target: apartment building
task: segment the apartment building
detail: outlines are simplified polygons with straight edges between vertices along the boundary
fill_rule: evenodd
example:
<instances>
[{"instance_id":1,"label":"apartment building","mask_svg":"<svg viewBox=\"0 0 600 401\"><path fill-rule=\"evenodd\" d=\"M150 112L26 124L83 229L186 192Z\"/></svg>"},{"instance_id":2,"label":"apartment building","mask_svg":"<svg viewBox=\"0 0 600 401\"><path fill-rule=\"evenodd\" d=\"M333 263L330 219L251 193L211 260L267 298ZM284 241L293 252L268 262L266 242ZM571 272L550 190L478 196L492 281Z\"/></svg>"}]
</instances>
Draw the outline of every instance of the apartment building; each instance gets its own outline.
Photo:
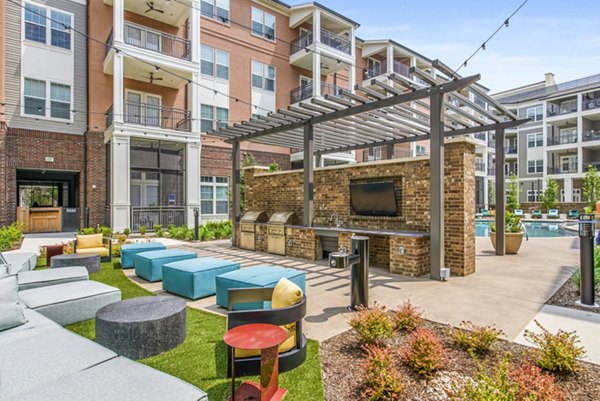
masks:
<instances>
[{"instance_id":1,"label":"apartment building","mask_svg":"<svg viewBox=\"0 0 600 401\"><path fill-rule=\"evenodd\" d=\"M521 118L531 118L530 122L515 129L505 131L505 174L513 173L518 176L520 192L520 203L539 202L539 196L544 189L547 178L551 177L556 180L560 188L559 201L566 203L584 202L582 186L584 174L589 164L600 170L600 74L557 84L552 73L548 73L543 81L497 93L492 96Z\"/></svg>"},{"instance_id":2,"label":"apartment building","mask_svg":"<svg viewBox=\"0 0 600 401\"><path fill-rule=\"evenodd\" d=\"M5 48L1 84L4 107L0 140L1 161L0 184L7 189L1 209L3 223L15 221L18 205L32 203L28 191L44 192L48 205L76 212L79 225L110 224L115 230L149 228L156 224L192 224L194 209L199 208L203 220L224 219L229 215L229 177L231 170L231 147L208 132L224 125L232 125L272 111L327 96L336 96L343 90L353 91L358 83L376 95L383 92L380 84L397 87L390 74L415 79L410 68L428 70L432 61L392 40L365 40L355 36L360 24L318 3L291 5L275 0L158 0L147 2L127 0L26 0L22 5L0 0ZM427 142L377 149L323 155L317 160L320 166L428 154ZM301 166L303 154L297 150L267 145L243 144L242 153L255 158L259 164L278 163L283 170ZM365 122L365 130L376 129Z\"/></svg>"}]
</instances>

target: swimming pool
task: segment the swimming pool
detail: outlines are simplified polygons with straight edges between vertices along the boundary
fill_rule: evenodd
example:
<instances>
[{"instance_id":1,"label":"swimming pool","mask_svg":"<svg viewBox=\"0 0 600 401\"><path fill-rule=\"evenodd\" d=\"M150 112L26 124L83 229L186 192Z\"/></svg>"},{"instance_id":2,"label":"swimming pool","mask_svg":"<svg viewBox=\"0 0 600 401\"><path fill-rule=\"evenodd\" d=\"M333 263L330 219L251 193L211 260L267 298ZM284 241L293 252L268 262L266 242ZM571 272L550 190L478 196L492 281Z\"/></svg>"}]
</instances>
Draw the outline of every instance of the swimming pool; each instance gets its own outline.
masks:
<instances>
[{"instance_id":1,"label":"swimming pool","mask_svg":"<svg viewBox=\"0 0 600 401\"><path fill-rule=\"evenodd\" d=\"M576 236L575 232L561 228L562 223L554 222L524 222L525 227L529 238L565 237ZM484 221L478 220L476 223L476 237L489 237L490 227L493 221Z\"/></svg>"}]
</instances>

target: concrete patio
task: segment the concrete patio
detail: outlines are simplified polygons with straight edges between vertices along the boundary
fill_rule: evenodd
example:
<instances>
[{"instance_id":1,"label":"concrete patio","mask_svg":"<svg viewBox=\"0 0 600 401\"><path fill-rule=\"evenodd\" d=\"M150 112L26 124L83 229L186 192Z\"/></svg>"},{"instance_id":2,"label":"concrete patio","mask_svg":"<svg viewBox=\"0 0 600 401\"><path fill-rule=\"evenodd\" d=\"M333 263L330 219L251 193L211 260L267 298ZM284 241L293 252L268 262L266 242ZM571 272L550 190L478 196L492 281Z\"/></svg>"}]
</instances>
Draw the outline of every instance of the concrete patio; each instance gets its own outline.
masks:
<instances>
[{"instance_id":1,"label":"concrete patio","mask_svg":"<svg viewBox=\"0 0 600 401\"><path fill-rule=\"evenodd\" d=\"M505 332L507 338L513 341L543 307L545 302L571 275L578 260L578 238L554 238L534 239L524 242L519 254L500 257L495 256L488 238L477 238L477 273L468 277L452 277L447 283L423 279L414 279L393 275L380 268L372 267L370 273L370 299L391 308L409 299L424 311L425 317L432 320L455 325L464 320L470 320L478 324L494 324ZM208 256L238 261L243 268L263 264L296 268L306 272L308 308L304 329L308 337L322 341L347 330L350 277L349 270L338 270L327 267L326 261L313 262L232 248L229 241L215 241L207 243L181 244L175 246L197 252L200 257ZM224 310L215 305L215 296L188 302L188 306L223 314ZM162 293L161 283L149 283L135 276L134 270L124 270L129 277L143 287L157 293Z\"/></svg>"}]
</instances>

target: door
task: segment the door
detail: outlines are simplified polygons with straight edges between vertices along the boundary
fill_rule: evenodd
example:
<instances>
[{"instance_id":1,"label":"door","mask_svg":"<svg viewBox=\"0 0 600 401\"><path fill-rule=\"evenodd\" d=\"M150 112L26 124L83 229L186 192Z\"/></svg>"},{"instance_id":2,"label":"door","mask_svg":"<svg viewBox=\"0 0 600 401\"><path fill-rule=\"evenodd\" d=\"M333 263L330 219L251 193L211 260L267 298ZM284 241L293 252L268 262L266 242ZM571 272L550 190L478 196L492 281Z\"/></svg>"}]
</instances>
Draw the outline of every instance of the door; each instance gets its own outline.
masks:
<instances>
[{"instance_id":1,"label":"door","mask_svg":"<svg viewBox=\"0 0 600 401\"><path fill-rule=\"evenodd\" d=\"M572 201L575 202L581 202L581 190L579 189L573 189L572 194Z\"/></svg>"},{"instance_id":2,"label":"door","mask_svg":"<svg viewBox=\"0 0 600 401\"><path fill-rule=\"evenodd\" d=\"M138 47L142 47L142 31L140 28L130 25L126 25L126 42L133 45Z\"/></svg>"},{"instance_id":3,"label":"door","mask_svg":"<svg viewBox=\"0 0 600 401\"><path fill-rule=\"evenodd\" d=\"M126 95L125 114L125 122L139 124L141 123L142 115L142 94L138 92L134 92L128 91Z\"/></svg>"},{"instance_id":4,"label":"door","mask_svg":"<svg viewBox=\"0 0 600 401\"><path fill-rule=\"evenodd\" d=\"M375 59L369 58L368 61L368 76L371 77L375 77L381 74L381 63L380 61Z\"/></svg>"},{"instance_id":5,"label":"door","mask_svg":"<svg viewBox=\"0 0 600 401\"><path fill-rule=\"evenodd\" d=\"M561 172L564 173L573 173L577 172L577 155L572 155L568 156L561 156L560 159Z\"/></svg>"},{"instance_id":6,"label":"door","mask_svg":"<svg viewBox=\"0 0 600 401\"><path fill-rule=\"evenodd\" d=\"M149 95L147 93L146 98L146 125L153 126L160 126L161 120L161 99L159 96Z\"/></svg>"},{"instance_id":7,"label":"door","mask_svg":"<svg viewBox=\"0 0 600 401\"><path fill-rule=\"evenodd\" d=\"M300 86L301 98L302 100L306 99L311 98L313 94L312 79L304 76L300 76Z\"/></svg>"},{"instance_id":8,"label":"door","mask_svg":"<svg viewBox=\"0 0 600 401\"><path fill-rule=\"evenodd\" d=\"M151 31L146 31L146 47L147 49L155 51L160 52L160 45L161 43L159 34Z\"/></svg>"}]
</instances>

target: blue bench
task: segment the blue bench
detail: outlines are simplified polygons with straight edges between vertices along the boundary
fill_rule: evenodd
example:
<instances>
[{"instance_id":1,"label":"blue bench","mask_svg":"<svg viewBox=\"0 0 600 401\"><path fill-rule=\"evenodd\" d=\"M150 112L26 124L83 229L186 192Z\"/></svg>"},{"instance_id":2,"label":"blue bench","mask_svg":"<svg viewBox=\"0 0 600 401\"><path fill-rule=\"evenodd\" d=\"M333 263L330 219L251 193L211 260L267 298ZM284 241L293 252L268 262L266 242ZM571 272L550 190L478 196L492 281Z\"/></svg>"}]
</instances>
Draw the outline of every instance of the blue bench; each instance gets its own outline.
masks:
<instances>
[{"instance_id":1,"label":"blue bench","mask_svg":"<svg viewBox=\"0 0 600 401\"><path fill-rule=\"evenodd\" d=\"M222 307L228 308L228 290L231 288L249 288L253 287L274 288L278 281L284 277L298 285L305 294L305 273L301 271L290 268L284 268L264 265L245 268L216 276L216 303ZM270 302L259 303L247 303L239 305L232 309L236 310L261 309L270 309Z\"/></svg>"},{"instance_id":2,"label":"blue bench","mask_svg":"<svg viewBox=\"0 0 600 401\"><path fill-rule=\"evenodd\" d=\"M166 249L164 250L150 251L137 254L134 258L135 272L136 275L151 282L162 281L162 266L169 263L189 259L193 259L197 258L197 253L176 249Z\"/></svg>"},{"instance_id":3,"label":"blue bench","mask_svg":"<svg viewBox=\"0 0 600 401\"><path fill-rule=\"evenodd\" d=\"M168 263L162 266L162 281L163 290L192 299L196 299L214 295L216 291L215 279L218 275L234 271L240 269L240 264L231 261L213 258L197 258Z\"/></svg>"},{"instance_id":4,"label":"blue bench","mask_svg":"<svg viewBox=\"0 0 600 401\"><path fill-rule=\"evenodd\" d=\"M125 244L121 246L121 267L125 269L134 268L134 259L135 255L144 252L152 251L157 250L162 250L167 249L165 245L159 242L150 242L146 243Z\"/></svg>"}]
</instances>

